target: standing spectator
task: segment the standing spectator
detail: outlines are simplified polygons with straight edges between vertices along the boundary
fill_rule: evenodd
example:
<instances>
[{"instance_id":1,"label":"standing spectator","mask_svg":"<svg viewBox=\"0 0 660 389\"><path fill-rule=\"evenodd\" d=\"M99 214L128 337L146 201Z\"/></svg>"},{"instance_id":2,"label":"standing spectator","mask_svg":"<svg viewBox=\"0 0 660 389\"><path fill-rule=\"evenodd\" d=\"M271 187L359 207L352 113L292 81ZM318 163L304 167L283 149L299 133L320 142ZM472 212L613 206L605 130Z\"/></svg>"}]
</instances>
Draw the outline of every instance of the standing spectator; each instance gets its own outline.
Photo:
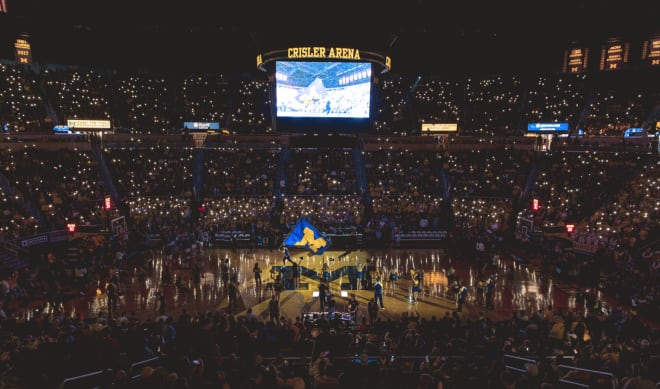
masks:
<instances>
[{"instance_id":1,"label":"standing spectator","mask_svg":"<svg viewBox=\"0 0 660 389\"><path fill-rule=\"evenodd\" d=\"M164 294L161 290L158 295L158 307L159 315L161 316L165 316L166 314L167 304L166 299Z\"/></svg>"},{"instance_id":2,"label":"standing spectator","mask_svg":"<svg viewBox=\"0 0 660 389\"><path fill-rule=\"evenodd\" d=\"M239 286L237 276L233 275L228 286L228 299L229 297L228 313L232 313L236 310L237 306L237 300L239 292Z\"/></svg>"},{"instance_id":3,"label":"standing spectator","mask_svg":"<svg viewBox=\"0 0 660 389\"><path fill-rule=\"evenodd\" d=\"M329 315L332 314L334 314L336 311L336 301L331 293L329 293L327 297L326 307L328 307L326 309Z\"/></svg>"},{"instance_id":4,"label":"standing spectator","mask_svg":"<svg viewBox=\"0 0 660 389\"><path fill-rule=\"evenodd\" d=\"M229 259L228 257L223 260L223 262L221 268L221 277L224 291L227 292L228 290L229 281L230 273Z\"/></svg>"},{"instance_id":5,"label":"standing spectator","mask_svg":"<svg viewBox=\"0 0 660 389\"><path fill-rule=\"evenodd\" d=\"M292 287L295 291L299 288L300 280L300 268L299 264L294 262L291 268L292 280ZM302 262L302 258L301 256L301 260Z\"/></svg>"},{"instance_id":6,"label":"standing spectator","mask_svg":"<svg viewBox=\"0 0 660 389\"><path fill-rule=\"evenodd\" d=\"M162 269L161 282L163 286L170 285L172 284L173 280L173 274L170 267L170 266L169 262L168 264L164 264Z\"/></svg>"},{"instance_id":7,"label":"standing spectator","mask_svg":"<svg viewBox=\"0 0 660 389\"><path fill-rule=\"evenodd\" d=\"M455 271L455 269L451 264L447 272L447 276L448 284L451 285L457 279ZM451 263L451 258L449 258L449 262Z\"/></svg>"},{"instance_id":8,"label":"standing spectator","mask_svg":"<svg viewBox=\"0 0 660 389\"><path fill-rule=\"evenodd\" d=\"M457 312L462 312L462 308L465 301L467 297L467 288L460 280L459 282L459 286L457 294Z\"/></svg>"},{"instance_id":9,"label":"standing spectator","mask_svg":"<svg viewBox=\"0 0 660 389\"><path fill-rule=\"evenodd\" d=\"M118 295L119 295L118 286L115 282L115 280L111 278L108 282L106 286L107 301L108 317L111 318L113 313L116 308Z\"/></svg>"},{"instance_id":10,"label":"standing spectator","mask_svg":"<svg viewBox=\"0 0 660 389\"><path fill-rule=\"evenodd\" d=\"M328 296L328 289L327 280L324 278L322 278L319 283L318 288L319 296L320 312L324 312L326 307L326 304Z\"/></svg>"},{"instance_id":11,"label":"standing spectator","mask_svg":"<svg viewBox=\"0 0 660 389\"><path fill-rule=\"evenodd\" d=\"M374 298L376 302L380 305L380 309L384 309L383 294L383 287L381 283L380 278L378 278L377 280L376 278L376 283L374 286Z\"/></svg>"},{"instance_id":12,"label":"standing spectator","mask_svg":"<svg viewBox=\"0 0 660 389\"><path fill-rule=\"evenodd\" d=\"M367 305L367 309L369 318L369 325L373 325L377 318L378 312L378 305L374 297L372 297L369 301Z\"/></svg>"},{"instance_id":13,"label":"standing spectator","mask_svg":"<svg viewBox=\"0 0 660 389\"><path fill-rule=\"evenodd\" d=\"M274 324L275 326L279 327L280 325L280 306L278 296L274 294L269 302L269 310L270 322Z\"/></svg>"},{"instance_id":14,"label":"standing spectator","mask_svg":"<svg viewBox=\"0 0 660 389\"><path fill-rule=\"evenodd\" d=\"M55 309L59 307L62 302L62 286L60 282L56 272L53 268L48 268L48 275L46 283L47 287L47 296L49 304ZM10 287L9 291L8 300L12 298L17 298L22 297L17 292L18 288L16 284L12 281L10 281Z\"/></svg>"},{"instance_id":15,"label":"standing spectator","mask_svg":"<svg viewBox=\"0 0 660 389\"><path fill-rule=\"evenodd\" d=\"M202 233L202 240L203 246L202 244L201 248L209 248L210 246L210 238L208 230L204 230Z\"/></svg>"},{"instance_id":16,"label":"standing spectator","mask_svg":"<svg viewBox=\"0 0 660 389\"><path fill-rule=\"evenodd\" d=\"M486 284L485 297L485 305L486 309L492 309L493 307L493 299L494 285L495 281L492 274L488 277Z\"/></svg>"},{"instance_id":17,"label":"standing spectator","mask_svg":"<svg viewBox=\"0 0 660 389\"><path fill-rule=\"evenodd\" d=\"M271 279L273 279L273 292L277 297L278 301L283 287L282 275L280 270L273 268L271 272Z\"/></svg>"},{"instance_id":18,"label":"standing spectator","mask_svg":"<svg viewBox=\"0 0 660 389\"><path fill-rule=\"evenodd\" d=\"M348 310L354 323L357 323L357 312L359 304L358 300L356 299L356 295L355 293L351 293L348 302Z\"/></svg>"},{"instance_id":19,"label":"standing spectator","mask_svg":"<svg viewBox=\"0 0 660 389\"><path fill-rule=\"evenodd\" d=\"M78 263L74 270L75 280L75 284L76 288L80 291L81 295L84 295L84 290L86 289L87 279L87 274L88 270L86 265L83 263Z\"/></svg>"},{"instance_id":20,"label":"standing spectator","mask_svg":"<svg viewBox=\"0 0 660 389\"><path fill-rule=\"evenodd\" d=\"M282 274L282 278L284 281L284 289L289 290L293 289L293 276L292 272L291 267L286 266L282 266L280 270Z\"/></svg>"},{"instance_id":21,"label":"standing spectator","mask_svg":"<svg viewBox=\"0 0 660 389\"><path fill-rule=\"evenodd\" d=\"M138 272L137 276L138 284L139 297L140 301L146 301L148 294L148 289L146 279L147 281L147 276L146 269L142 266L138 268Z\"/></svg>"},{"instance_id":22,"label":"standing spectator","mask_svg":"<svg viewBox=\"0 0 660 389\"><path fill-rule=\"evenodd\" d=\"M202 269L201 265L198 260L195 260L192 267L192 272L194 288L198 289L200 287L201 283Z\"/></svg>"},{"instance_id":23,"label":"standing spectator","mask_svg":"<svg viewBox=\"0 0 660 389\"><path fill-rule=\"evenodd\" d=\"M262 270L260 267L259 262L255 262L253 269L255 285L256 289L257 296L260 297L261 295L262 282L262 278L261 276Z\"/></svg>"},{"instance_id":24,"label":"standing spectator","mask_svg":"<svg viewBox=\"0 0 660 389\"><path fill-rule=\"evenodd\" d=\"M372 274L373 272L371 271L372 267L371 262L372 262L370 258L367 258L365 263L362 269L363 276L362 289L371 289L373 284Z\"/></svg>"}]
</instances>

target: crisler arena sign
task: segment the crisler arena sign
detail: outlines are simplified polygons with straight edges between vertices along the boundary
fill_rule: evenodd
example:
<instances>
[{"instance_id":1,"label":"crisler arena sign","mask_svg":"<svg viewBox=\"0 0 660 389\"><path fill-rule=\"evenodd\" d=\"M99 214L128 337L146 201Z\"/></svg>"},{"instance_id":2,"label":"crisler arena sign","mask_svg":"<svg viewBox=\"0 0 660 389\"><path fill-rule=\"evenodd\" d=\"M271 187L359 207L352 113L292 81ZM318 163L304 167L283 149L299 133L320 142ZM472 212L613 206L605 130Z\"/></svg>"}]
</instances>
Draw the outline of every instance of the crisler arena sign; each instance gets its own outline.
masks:
<instances>
[{"instance_id":1,"label":"crisler arena sign","mask_svg":"<svg viewBox=\"0 0 660 389\"><path fill-rule=\"evenodd\" d=\"M302 46L298 47L291 47L284 49L271 51L258 55L256 59L257 68L268 73L268 64L278 60L305 60L309 59L314 60L351 61L367 61L381 66L381 73L385 73L391 69L391 59L387 56L380 53L353 48L325 46Z\"/></svg>"},{"instance_id":2,"label":"crisler arena sign","mask_svg":"<svg viewBox=\"0 0 660 389\"><path fill-rule=\"evenodd\" d=\"M361 60L360 50L353 48L330 47L330 48L314 46L316 47L293 47L287 49L287 59L298 59L321 58L331 59L354 60Z\"/></svg>"}]
</instances>

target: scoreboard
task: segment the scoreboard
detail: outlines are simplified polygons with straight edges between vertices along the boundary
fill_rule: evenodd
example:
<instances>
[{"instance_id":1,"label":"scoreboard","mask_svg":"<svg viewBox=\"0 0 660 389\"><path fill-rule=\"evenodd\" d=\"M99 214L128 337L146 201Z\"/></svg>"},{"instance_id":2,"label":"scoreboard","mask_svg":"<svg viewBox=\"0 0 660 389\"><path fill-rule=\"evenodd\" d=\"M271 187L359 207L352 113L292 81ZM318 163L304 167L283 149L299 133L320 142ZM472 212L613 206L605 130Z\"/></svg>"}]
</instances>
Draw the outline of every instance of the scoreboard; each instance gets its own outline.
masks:
<instances>
[{"instance_id":1,"label":"scoreboard","mask_svg":"<svg viewBox=\"0 0 660 389\"><path fill-rule=\"evenodd\" d=\"M392 60L385 54L352 47L334 46L316 46L299 45L271 51L256 55L256 68L268 74L273 104L271 110L273 130L280 132L312 134L327 133L358 133L367 132L373 129L376 86L379 75L386 73L391 69Z\"/></svg>"}]
</instances>

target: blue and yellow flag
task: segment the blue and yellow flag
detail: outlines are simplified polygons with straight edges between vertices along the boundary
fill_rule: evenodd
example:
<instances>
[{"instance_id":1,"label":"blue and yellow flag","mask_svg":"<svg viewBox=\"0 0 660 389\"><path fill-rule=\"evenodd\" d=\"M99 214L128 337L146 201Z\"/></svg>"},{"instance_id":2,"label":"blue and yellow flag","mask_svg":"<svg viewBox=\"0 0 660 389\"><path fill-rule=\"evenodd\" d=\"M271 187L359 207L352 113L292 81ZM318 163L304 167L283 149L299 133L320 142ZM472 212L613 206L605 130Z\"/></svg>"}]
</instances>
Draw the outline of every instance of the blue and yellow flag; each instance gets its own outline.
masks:
<instances>
[{"instance_id":1,"label":"blue and yellow flag","mask_svg":"<svg viewBox=\"0 0 660 389\"><path fill-rule=\"evenodd\" d=\"M321 254L329 247L330 243L329 239L318 231L313 225L303 218L296 225L286 239L284 243L284 247L293 247L308 250L314 254Z\"/></svg>"}]
</instances>

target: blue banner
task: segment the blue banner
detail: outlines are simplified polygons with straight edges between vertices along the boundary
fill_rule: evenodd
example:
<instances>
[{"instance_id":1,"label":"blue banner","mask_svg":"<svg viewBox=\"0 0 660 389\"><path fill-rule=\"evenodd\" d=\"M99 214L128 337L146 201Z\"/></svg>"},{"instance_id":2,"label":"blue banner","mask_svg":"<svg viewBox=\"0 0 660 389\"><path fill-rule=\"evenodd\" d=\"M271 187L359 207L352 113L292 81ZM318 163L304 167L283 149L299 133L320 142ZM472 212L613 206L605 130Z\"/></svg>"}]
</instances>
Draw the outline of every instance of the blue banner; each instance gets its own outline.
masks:
<instances>
[{"instance_id":1,"label":"blue banner","mask_svg":"<svg viewBox=\"0 0 660 389\"><path fill-rule=\"evenodd\" d=\"M330 245L330 240L322 234L310 223L305 219L300 219L296 226L293 229L284 242L284 247L293 247L307 250L318 255L322 254Z\"/></svg>"},{"instance_id":2,"label":"blue banner","mask_svg":"<svg viewBox=\"0 0 660 389\"><path fill-rule=\"evenodd\" d=\"M552 133L569 132L569 122L556 122L554 123L528 123L527 132L543 133Z\"/></svg>"},{"instance_id":3,"label":"blue banner","mask_svg":"<svg viewBox=\"0 0 660 389\"><path fill-rule=\"evenodd\" d=\"M220 130L220 126L219 122L184 122L184 128L191 130L197 131L216 130Z\"/></svg>"}]
</instances>

